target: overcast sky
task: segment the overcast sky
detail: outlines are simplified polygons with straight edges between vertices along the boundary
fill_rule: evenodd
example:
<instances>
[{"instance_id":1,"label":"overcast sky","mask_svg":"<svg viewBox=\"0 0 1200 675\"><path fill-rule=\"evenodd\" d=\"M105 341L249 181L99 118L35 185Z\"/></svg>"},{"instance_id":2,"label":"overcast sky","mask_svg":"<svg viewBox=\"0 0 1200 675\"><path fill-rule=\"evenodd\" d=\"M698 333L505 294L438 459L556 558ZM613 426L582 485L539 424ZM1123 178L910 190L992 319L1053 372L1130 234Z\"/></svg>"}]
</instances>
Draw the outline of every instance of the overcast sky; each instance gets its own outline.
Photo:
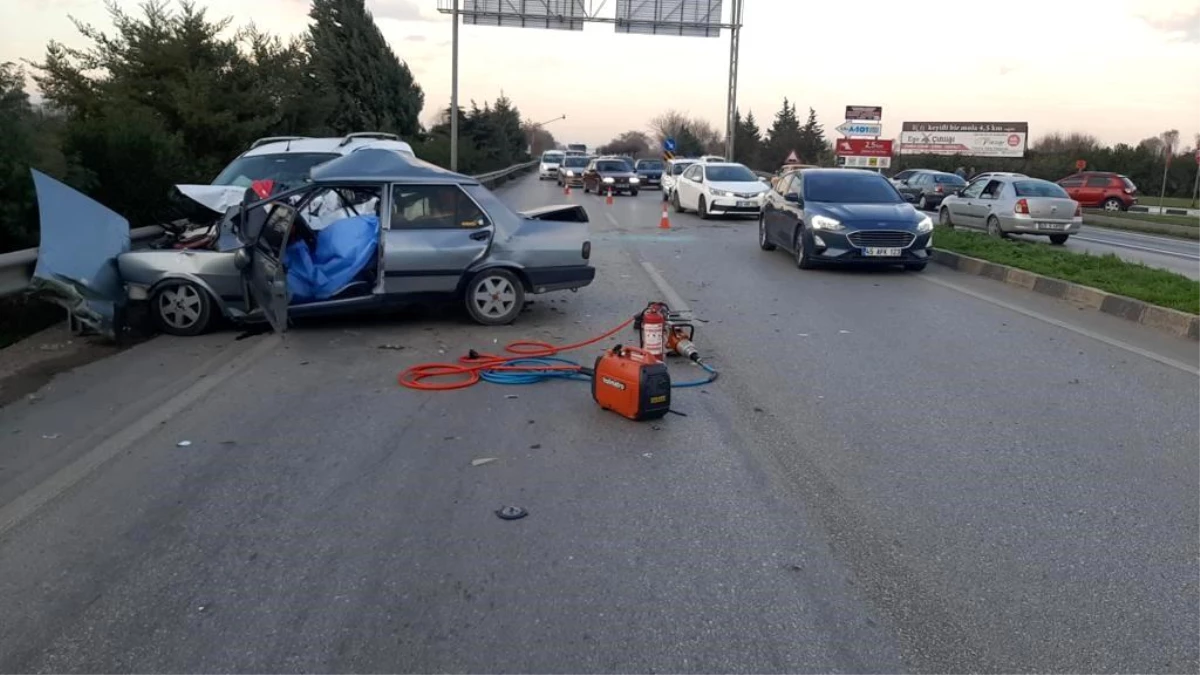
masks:
<instances>
[{"instance_id":1,"label":"overcast sky","mask_svg":"<svg viewBox=\"0 0 1200 675\"><path fill-rule=\"evenodd\" d=\"M745 0L738 94L741 111L752 110L765 129L785 95L802 109L814 107L831 136L846 104L883 105L885 137L896 136L902 121L1028 121L1032 139L1051 131L1092 133L1105 142L1134 142L1172 127L1180 130L1187 145L1200 129L1200 0L1006 0L996 3L960 2L919 3L882 0ZM617 35L610 24L591 24L581 32L474 26L461 27L460 99L493 100L504 90L526 117L539 122L565 114L567 118L547 126L560 141L600 144L627 129L644 129L648 119L670 107L704 117L723 129L729 58L728 33L717 38ZM437 12L437 0L366 0L396 53L409 64L426 94L425 122L450 100L450 18ZM3 0L0 4L0 61L41 58L48 39L81 45L68 15L107 30L111 24L100 0ZM238 26L251 22L285 36L303 31L307 23L307 0L196 0L215 17L230 16ZM612 17L616 0L607 0L599 14ZM137 0L117 0L119 6L136 13Z\"/></svg>"}]
</instances>

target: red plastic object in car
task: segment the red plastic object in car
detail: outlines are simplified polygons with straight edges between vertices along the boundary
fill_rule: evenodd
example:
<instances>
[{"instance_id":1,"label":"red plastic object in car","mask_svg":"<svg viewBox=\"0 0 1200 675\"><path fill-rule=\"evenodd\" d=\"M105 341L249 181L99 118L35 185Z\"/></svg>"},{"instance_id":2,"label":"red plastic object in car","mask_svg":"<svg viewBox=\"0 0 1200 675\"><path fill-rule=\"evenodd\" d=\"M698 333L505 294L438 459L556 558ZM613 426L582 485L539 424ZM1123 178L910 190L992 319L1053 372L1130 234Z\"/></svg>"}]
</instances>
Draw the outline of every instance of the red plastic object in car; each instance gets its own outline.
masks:
<instances>
[{"instance_id":1,"label":"red plastic object in car","mask_svg":"<svg viewBox=\"0 0 1200 675\"><path fill-rule=\"evenodd\" d=\"M274 181L271 179L263 179L261 180L253 181L251 186L254 192L262 199L266 199L270 195L273 188Z\"/></svg>"}]
</instances>

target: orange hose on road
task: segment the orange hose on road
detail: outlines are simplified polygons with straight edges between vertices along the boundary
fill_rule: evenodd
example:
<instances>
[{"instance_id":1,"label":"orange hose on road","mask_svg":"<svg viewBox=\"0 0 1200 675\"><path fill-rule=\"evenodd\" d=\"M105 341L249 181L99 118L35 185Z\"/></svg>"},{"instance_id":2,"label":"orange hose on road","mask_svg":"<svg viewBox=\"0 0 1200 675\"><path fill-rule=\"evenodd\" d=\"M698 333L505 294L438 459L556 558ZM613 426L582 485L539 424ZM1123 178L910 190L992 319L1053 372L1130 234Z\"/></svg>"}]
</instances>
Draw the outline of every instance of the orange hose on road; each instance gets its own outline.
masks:
<instances>
[{"instance_id":1,"label":"orange hose on road","mask_svg":"<svg viewBox=\"0 0 1200 675\"><path fill-rule=\"evenodd\" d=\"M518 372L577 371L583 367L572 365L555 366L549 365L504 365L511 360L552 357L557 354L581 348L604 340L629 326L635 320L631 318L602 334L586 340L561 346L556 346L546 342L521 340L510 343L503 348L510 356L479 354L460 357L457 363L428 363L415 365L402 372L398 377L398 383L407 388L425 391L443 391L467 388L479 382L481 371ZM449 377L460 378L449 382L426 382L431 379Z\"/></svg>"}]
</instances>

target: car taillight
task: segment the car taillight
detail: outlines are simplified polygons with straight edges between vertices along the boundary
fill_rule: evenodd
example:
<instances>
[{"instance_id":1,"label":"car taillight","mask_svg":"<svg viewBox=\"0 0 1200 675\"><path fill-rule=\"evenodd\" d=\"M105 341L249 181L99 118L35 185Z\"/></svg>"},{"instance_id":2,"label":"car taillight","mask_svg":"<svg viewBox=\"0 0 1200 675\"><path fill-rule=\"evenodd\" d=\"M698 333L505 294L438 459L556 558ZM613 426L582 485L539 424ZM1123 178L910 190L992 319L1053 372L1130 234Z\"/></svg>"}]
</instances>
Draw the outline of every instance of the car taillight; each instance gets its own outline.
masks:
<instances>
[{"instance_id":1,"label":"car taillight","mask_svg":"<svg viewBox=\"0 0 1200 675\"><path fill-rule=\"evenodd\" d=\"M1081 217L1082 215L1082 211L1080 203L1076 203L1076 207L1074 212L1074 216L1077 217Z\"/></svg>"},{"instance_id":2,"label":"car taillight","mask_svg":"<svg viewBox=\"0 0 1200 675\"><path fill-rule=\"evenodd\" d=\"M936 186L936 191L939 195L943 193L943 186L939 184L939 185Z\"/></svg>"},{"instance_id":3,"label":"car taillight","mask_svg":"<svg viewBox=\"0 0 1200 675\"><path fill-rule=\"evenodd\" d=\"M1014 208L1014 213L1019 214L1029 214L1029 208L1028 203L1026 199L1023 198L1016 201Z\"/></svg>"}]
</instances>

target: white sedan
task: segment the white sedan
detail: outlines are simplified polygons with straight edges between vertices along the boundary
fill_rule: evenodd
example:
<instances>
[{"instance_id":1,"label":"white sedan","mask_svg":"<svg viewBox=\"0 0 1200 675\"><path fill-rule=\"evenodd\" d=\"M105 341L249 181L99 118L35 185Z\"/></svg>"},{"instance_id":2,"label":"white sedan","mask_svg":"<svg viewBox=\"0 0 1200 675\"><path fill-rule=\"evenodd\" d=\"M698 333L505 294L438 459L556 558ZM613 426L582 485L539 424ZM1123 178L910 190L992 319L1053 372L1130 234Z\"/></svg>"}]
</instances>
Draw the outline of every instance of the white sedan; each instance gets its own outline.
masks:
<instances>
[{"instance_id":1,"label":"white sedan","mask_svg":"<svg viewBox=\"0 0 1200 675\"><path fill-rule=\"evenodd\" d=\"M761 212L768 187L752 171L742 164L726 162L698 163L691 165L678 177L671 198L675 211L681 213L687 210L695 210L703 219L715 215L745 215L756 216Z\"/></svg>"}]
</instances>

